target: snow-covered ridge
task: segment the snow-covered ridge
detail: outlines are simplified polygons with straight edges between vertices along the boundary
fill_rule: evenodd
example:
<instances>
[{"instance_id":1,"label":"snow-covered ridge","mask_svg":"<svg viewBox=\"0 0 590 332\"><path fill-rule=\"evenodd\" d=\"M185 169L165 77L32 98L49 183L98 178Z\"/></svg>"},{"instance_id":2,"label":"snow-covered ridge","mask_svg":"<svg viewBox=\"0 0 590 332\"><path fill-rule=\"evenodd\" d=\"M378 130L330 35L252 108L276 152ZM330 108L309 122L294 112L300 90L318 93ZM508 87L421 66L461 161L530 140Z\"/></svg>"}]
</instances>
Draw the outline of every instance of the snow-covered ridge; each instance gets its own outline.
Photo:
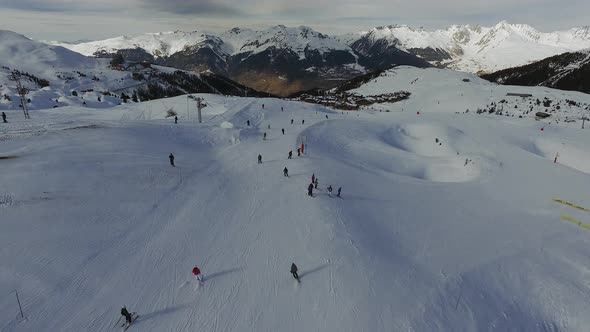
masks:
<instances>
[{"instance_id":1,"label":"snow-covered ridge","mask_svg":"<svg viewBox=\"0 0 590 332\"><path fill-rule=\"evenodd\" d=\"M257 30L235 28L224 33L220 36L231 48L231 53L235 54L245 52L257 53L274 46L278 49L290 49L297 53L303 58L306 49L318 50L322 55L326 52L337 50L349 52L354 52L349 46L335 38L316 31L306 26L302 26L294 28L279 25L264 30L256 31Z\"/></svg>"},{"instance_id":2,"label":"snow-covered ridge","mask_svg":"<svg viewBox=\"0 0 590 332\"><path fill-rule=\"evenodd\" d=\"M99 41L73 44L67 43L54 43L84 55L91 56L101 51L112 53L122 49L141 48L155 57L165 57L184 50L189 47L195 46L213 40L219 40L223 51L230 55L247 52L259 53L273 46L279 49L291 49L303 57L306 49L317 49L321 54L333 50L340 50L352 52L351 48L337 39L326 35L304 26L291 28L280 25L262 30L258 30L234 28L218 36L203 33L196 31L190 32L176 31L156 33L150 33L134 36L122 36Z\"/></svg>"},{"instance_id":3,"label":"snow-covered ridge","mask_svg":"<svg viewBox=\"0 0 590 332\"><path fill-rule=\"evenodd\" d=\"M198 31L187 32L179 31L168 31L170 32L146 33L141 35L131 36L122 36L99 41L80 43L54 43L57 45L65 47L71 50L87 56L91 56L98 52L104 51L108 53L113 53L120 49L141 48L156 57L168 56L181 51L188 47L202 43L215 37Z\"/></svg>"},{"instance_id":4,"label":"snow-covered ridge","mask_svg":"<svg viewBox=\"0 0 590 332\"><path fill-rule=\"evenodd\" d=\"M473 72L489 72L525 64L561 53L575 51L590 47L590 27L576 27L568 30L543 33L526 24L513 24L503 21L492 27L485 27L477 25L454 25L448 28L431 31L420 28L416 29L405 25L394 25L377 27L357 34L358 39L367 38L373 41L384 40L391 44L403 49L422 49L431 48L448 54L449 58L430 62L441 64L457 70ZM343 39L351 41L350 34Z\"/></svg>"}]
</instances>

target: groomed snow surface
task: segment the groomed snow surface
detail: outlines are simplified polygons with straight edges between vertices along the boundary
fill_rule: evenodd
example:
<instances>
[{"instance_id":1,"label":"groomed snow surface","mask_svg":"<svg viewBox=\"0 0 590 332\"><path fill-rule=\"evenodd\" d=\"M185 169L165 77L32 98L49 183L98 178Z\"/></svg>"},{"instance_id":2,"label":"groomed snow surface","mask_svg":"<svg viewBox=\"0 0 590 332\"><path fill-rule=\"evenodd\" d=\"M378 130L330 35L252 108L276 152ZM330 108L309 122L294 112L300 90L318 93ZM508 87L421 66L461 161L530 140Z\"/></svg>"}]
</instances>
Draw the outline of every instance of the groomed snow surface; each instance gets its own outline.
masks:
<instances>
[{"instance_id":1,"label":"groomed snow surface","mask_svg":"<svg viewBox=\"0 0 590 332\"><path fill-rule=\"evenodd\" d=\"M389 112L334 112L318 106L273 99L229 98L202 94L209 106L204 109L204 124L198 124L191 103L188 113L186 96L102 110L67 108L33 112L29 121L21 120L18 111L9 112L9 123L0 125L0 331L118 331L119 309L124 305L141 315L128 331L586 331L590 325L587 309L590 298L590 231L559 218L562 214L589 223L589 213L552 202L555 197L590 208L589 131L567 123L545 127L531 118L519 119L439 111L434 107L402 102ZM197 264L206 276L203 285L197 285L190 271ZM313 173L320 179L313 198L305 194ZM288 272L292 261L298 265L302 283L297 283ZM179 123L163 118L170 107L179 112ZM330 197L325 187L342 188L342 198ZM14 290L18 291L26 318L20 318ZM297 158L296 147L306 141L305 154ZM176 167L169 166L168 153L176 155ZM286 160L289 149L294 151L293 160ZM559 152L560 160L553 164L553 154ZM261 166L256 163L258 153L264 158ZM283 167L289 168L289 178L282 175Z\"/></svg>"}]
</instances>

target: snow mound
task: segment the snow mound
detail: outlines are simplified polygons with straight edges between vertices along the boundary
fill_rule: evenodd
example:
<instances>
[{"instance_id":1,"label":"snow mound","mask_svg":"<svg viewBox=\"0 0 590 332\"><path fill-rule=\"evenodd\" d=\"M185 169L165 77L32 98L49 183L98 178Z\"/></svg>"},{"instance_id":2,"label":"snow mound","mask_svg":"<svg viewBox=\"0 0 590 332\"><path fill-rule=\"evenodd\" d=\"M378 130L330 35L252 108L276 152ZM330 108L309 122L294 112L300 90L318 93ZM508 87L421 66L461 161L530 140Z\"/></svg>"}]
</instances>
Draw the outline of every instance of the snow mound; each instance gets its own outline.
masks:
<instances>
[{"instance_id":1,"label":"snow mound","mask_svg":"<svg viewBox=\"0 0 590 332\"><path fill-rule=\"evenodd\" d=\"M538 138L532 142L527 150L539 156L553 160L554 160L558 153L557 163L570 167L586 174L590 174L590 149L584 148L572 143L567 142L552 138Z\"/></svg>"},{"instance_id":2,"label":"snow mound","mask_svg":"<svg viewBox=\"0 0 590 332\"><path fill-rule=\"evenodd\" d=\"M462 134L460 130L452 128L444 127L437 125L415 123L417 124L402 125L387 131L383 137L384 140L393 146L411 153L427 157L441 157L445 156L456 155L457 151L451 146L443 142L449 142L451 137L456 138Z\"/></svg>"},{"instance_id":3,"label":"snow mound","mask_svg":"<svg viewBox=\"0 0 590 332\"><path fill-rule=\"evenodd\" d=\"M322 145L322 154L334 154L338 157L348 160L362 160L365 167L387 173L433 182L463 182L474 181L493 168L494 162L490 157L479 154L483 149L460 130L452 127L430 123L412 123L393 126L385 126L379 123L365 123L361 126L349 127L341 123L335 131L340 131L344 126L346 133L340 133L330 132L334 121L310 128L305 134L306 139L314 145ZM333 140L328 136L345 135L352 136L351 140L345 145Z\"/></svg>"},{"instance_id":4,"label":"snow mound","mask_svg":"<svg viewBox=\"0 0 590 332\"><path fill-rule=\"evenodd\" d=\"M232 123L225 121L220 124L220 127L226 129L230 129L234 127L234 125Z\"/></svg>"}]
</instances>

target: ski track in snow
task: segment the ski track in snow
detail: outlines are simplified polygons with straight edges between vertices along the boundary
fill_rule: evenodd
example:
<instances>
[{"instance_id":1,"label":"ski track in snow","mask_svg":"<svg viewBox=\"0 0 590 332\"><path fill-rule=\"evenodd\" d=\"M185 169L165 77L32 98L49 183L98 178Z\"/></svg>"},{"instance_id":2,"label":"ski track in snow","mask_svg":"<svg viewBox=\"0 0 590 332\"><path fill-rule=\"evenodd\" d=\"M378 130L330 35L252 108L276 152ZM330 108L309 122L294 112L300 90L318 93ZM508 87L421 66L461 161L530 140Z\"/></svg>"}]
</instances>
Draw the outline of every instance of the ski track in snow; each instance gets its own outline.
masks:
<instances>
[{"instance_id":1,"label":"ski track in snow","mask_svg":"<svg viewBox=\"0 0 590 332\"><path fill-rule=\"evenodd\" d=\"M0 244L0 331L111 331L123 305L140 315L130 328L142 331L303 331L580 331L590 325L585 308L590 296L586 258L589 254L590 234L580 227L558 220L562 213L588 222L588 213L553 204L556 196L588 207L589 180L585 154L588 136L566 124L540 132L537 123L529 119L505 121L471 114L396 112L339 113L314 105L271 99L233 98L205 95L211 106L206 109L203 125L181 117L178 126L162 118L167 105L147 104L92 113L60 110L35 112L30 122L15 120L1 136L0 156L15 155L15 159L0 159ZM18 289L27 320L17 319L12 290ZM303 136L307 137L306 155L286 160ZM320 183L312 198L304 194L314 172ZM564 141L563 165L548 160ZM148 106L159 115L147 120L120 120L137 118ZM206 279L197 285L190 269L198 264ZM295 282L289 272L290 263L297 263L302 283ZM165 101L169 105L186 103L184 96ZM169 166L167 156L171 151L176 157L176 167ZM326 188L331 184L335 194L329 198ZM43 127L43 136L29 135ZM289 178L282 176L283 167L289 168ZM264 156L262 165L256 163L257 154ZM342 199L334 196L342 185ZM438 137L444 145L433 144Z\"/></svg>"}]
</instances>

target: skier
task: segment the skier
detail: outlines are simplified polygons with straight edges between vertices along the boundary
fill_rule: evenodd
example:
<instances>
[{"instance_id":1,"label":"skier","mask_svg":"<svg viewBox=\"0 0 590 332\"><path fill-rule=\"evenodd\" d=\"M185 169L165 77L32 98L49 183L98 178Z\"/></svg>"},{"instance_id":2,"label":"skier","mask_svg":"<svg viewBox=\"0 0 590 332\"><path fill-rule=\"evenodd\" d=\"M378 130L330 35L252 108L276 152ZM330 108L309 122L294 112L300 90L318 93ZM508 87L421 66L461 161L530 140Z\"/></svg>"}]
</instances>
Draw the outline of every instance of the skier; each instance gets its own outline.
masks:
<instances>
[{"instance_id":1,"label":"skier","mask_svg":"<svg viewBox=\"0 0 590 332\"><path fill-rule=\"evenodd\" d=\"M2 112L2 115L3 123L7 123L6 116L5 112Z\"/></svg>"},{"instance_id":2,"label":"skier","mask_svg":"<svg viewBox=\"0 0 590 332\"><path fill-rule=\"evenodd\" d=\"M130 324L132 323L132 316L128 311L126 307L124 306L121 310L121 315L124 316L125 316L126 320L127 323Z\"/></svg>"},{"instance_id":3,"label":"skier","mask_svg":"<svg viewBox=\"0 0 590 332\"><path fill-rule=\"evenodd\" d=\"M294 120L295 119L291 119L291 124L293 124Z\"/></svg>"},{"instance_id":4,"label":"skier","mask_svg":"<svg viewBox=\"0 0 590 332\"><path fill-rule=\"evenodd\" d=\"M173 154L171 153L170 152L169 158L171 166L175 167L174 160L175 158Z\"/></svg>"},{"instance_id":5,"label":"skier","mask_svg":"<svg viewBox=\"0 0 590 332\"><path fill-rule=\"evenodd\" d=\"M264 104L262 104L262 109L264 109Z\"/></svg>"},{"instance_id":6,"label":"skier","mask_svg":"<svg viewBox=\"0 0 590 332\"><path fill-rule=\"evenodd\" d=\"M296 267L295 263L292 263L291 268L291 272L294 278L298 281L300 281L297 271L298 271L297 265Z\"/></svg>"},{"instance_id":7,"label":"skier","mask_svg":"<svg viewBox=\"0 0 590 332\"><path fill-rule=\"evenodd\" d=\"M284 111L282 106L281 108L281 112L283 112Z\"/></svg>"},{"instance_id":8,"label":"skier","mask_svg":"<svg viewBox=\"0 0 590 332\"><path fill-rule=\"evenodd\" d=\"M179 123L178 122L178 118L179 117L175 116L175 124Z\"/></svg>"},{"instance_id":9,"label":"skier","mask_svg":"<svg viewBox=\"0 0 590 332\"><path fill-rule=\"evenodd\" d=\"M262 164L262 157L259 153L258 158L258 164Z\"/></svg>"},{"instance_id":10,"label":"skier","mask_svg":"<svg viewBox=\"0 0 590 332\"><path fill-rule=\"evenodd\" d=\"M303 118L302 123L303 124L304 124L305 120Z\"/></svg>"},{"instance_id":11,"label":"skier","mask_svg":"<svg viewBox=\"0 0 590 332\"><path fill-rule=\"evenodd\" d=\"M314 186L316 190L318 186L318 179L316 176L315 181L314 185L316 186Z\"/></svg>"},{"instance_id":12,"label":"skier","mask_svg":"<svg viewBox=\"0 0 590 332\"><path fill-rule=\"evenodd\" d=\"M282 129L282 133L284 136L285 132L284 128L282 128Z\"/></svg>"},{"instance_id":13,"label":"skier","mask_svg":"<svg viewBox=\"0 0 590 332\"><path fill-rule=\"evenodd\" d=\"M270 123L268 126L268 129L271 129Z\"/></svg>"},{"instance_id":14,"label":"skier","mask_svg":"<svg viewBox=\"0 0 590 332\"><path fill-rule=\"evenodd\" d=\"M293 150L289 151L288 155L288 159L292 159L292 151Z\"/></svg>"},{"instance_id":15,"label":"skier","mask_svg":"<svg viewBox=\"0 0 590 332\"><path fill-rule=\"evenodd\" d=\"M308 196L309 196L313 197L313 192L314 184L312 183L310 183L308 187Z\"/></svg>"},{"instance_id":16,"label":"skier","mask_svg":"<svg viewBox=\"0 0 590 332\"><path fill-rule=\"evenodd\" d=\"M203 278L200 269L196 266L195 266L192 271L193 274L198 282L202 282L203 280Z\"/></svg>"},{"instance_id":17,"label":"skier","mask_svg":"<svg viewBox=\"0 0 590 332\"><path fill-rule=\"evenodd\" d=\"M250 120L247 120L247 126L250 126Z\"/></svg>"},{"instance_id":18,"label":"skier","mask_svg":"<svg viewBox=\"0 0 590 332\"><path fill-rule=\"evenodd\" d=\"M328 115L327 114L325 115L326 119L328 119Z\"/></svg>"},{"instance_id":19,"label":"skier","mask_svg":"<svg viewBox=\"0 0 590 332\"><path fill-rule=\"evenodd\" d=\"M301 149L299 148L297 149L298 157L300 157L301 153Z\"/></svg>"},{"instance_id":20,"label":"skier","mask_svg":"<svg viewBox=\"0 0 590 332\"><path fill-rule=\"evenodd\" d=\"M285 177L288 177L288 169L285 167L283 171Z\"/></svg>"},{"instance_id":21,"label":"skier","mask_svg":"<svg viewBox=\"0 0 590 332\"><path fill-rule=\"evenodd\" d=\"M341 196L341 191L342 187L340 187L338 188L337 197L341 198L339 197L341 197L340 194Z\"/></svg>"},{"instance_id":22,"label":"skier","mask_svg":"<svg viewBox=\"0 0 590 332\"><path fill-rule=\"evenodd\" d=\"M267 135L266 132L263 134L263 140L266 140Z\"/></svg>"},{"instance_id":23,"label":"skier","mask_svg":"<svg viewBox=\"0 0 590 332\"><path fill-rule=\"evenodd\" d=\"M329 195L330 197L332 193L332 191L333 189L331 185L327 188Z\"/></svg>"},{"instance_id":24,"label":"skier","mask_svg":"<svg viewBox=\"0 0 590 332\"><path fill-rule=\"evenodd\" d=\"M312 183L316 182L315 181L315 172L314 174L313 172L312 176L311 180L312 178Z\"/></svg>"}]
</instances>

